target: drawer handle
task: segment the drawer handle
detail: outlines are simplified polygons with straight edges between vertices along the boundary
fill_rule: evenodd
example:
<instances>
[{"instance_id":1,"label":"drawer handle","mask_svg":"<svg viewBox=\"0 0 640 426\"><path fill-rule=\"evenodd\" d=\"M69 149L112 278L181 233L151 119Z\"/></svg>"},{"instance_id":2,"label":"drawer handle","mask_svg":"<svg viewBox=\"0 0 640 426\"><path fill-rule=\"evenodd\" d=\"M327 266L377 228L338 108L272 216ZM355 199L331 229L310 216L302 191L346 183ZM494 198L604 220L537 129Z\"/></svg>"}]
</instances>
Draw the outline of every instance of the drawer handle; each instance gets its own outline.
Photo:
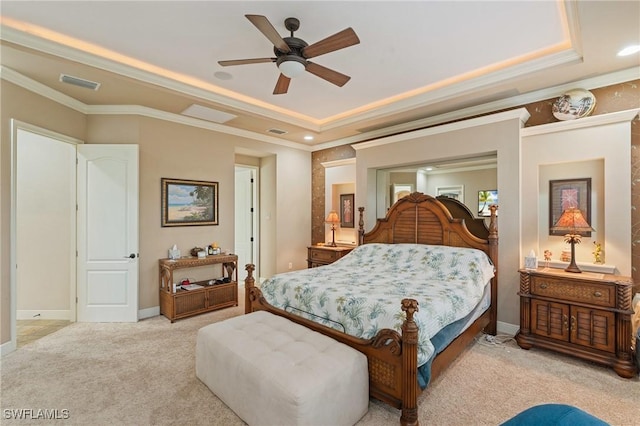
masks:
<instances>
[{"instance_id":1,"label":"drawer handle","mask_svg":"<svg viewBox=\"0 0 640 426\"><path fill-rule=\"evenodd\" d=\"M545 289L549 286L545 283L542 283L540 286L541 289Z\"/></svg>"},{"instance_id":2,"label":"drawer handle","mask_svg":"<svg viewBox=\"0 0 640 426\"><path fill-rule=\"evenodd\" d=\"M603 294L599 291L596 291L592 294L596 297L601 297L602 295Z\"/></svg>"}]
</instances>

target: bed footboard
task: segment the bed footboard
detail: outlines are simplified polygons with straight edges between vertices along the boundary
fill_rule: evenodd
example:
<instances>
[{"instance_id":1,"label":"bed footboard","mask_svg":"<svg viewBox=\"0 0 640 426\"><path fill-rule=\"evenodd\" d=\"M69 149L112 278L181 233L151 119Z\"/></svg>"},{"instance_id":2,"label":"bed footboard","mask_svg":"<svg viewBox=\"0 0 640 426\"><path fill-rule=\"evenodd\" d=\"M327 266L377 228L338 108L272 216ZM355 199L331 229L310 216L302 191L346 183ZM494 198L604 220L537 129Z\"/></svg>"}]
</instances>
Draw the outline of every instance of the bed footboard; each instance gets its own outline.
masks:
<instances>
[{"instance_id":1,"label":"bed footboard","mask_svg":"<svg viewBox=\"0 0 640 426\"><path fill-rule=\"evenodd\" d=\"M368 362L370 395L375 398L401 410L400 424L405 425L418 425L418 419L417 398L421 390L418 385L417 372L418 344L418 328L413 316L418 309L418 302L413 299L404 299L400 307L407 315L402 327L402 335L394 330L388 329L381 330L374 338L366 340L354 337L275 307L269 304L264 298L260 289L255 286L254 265L246 265L247 276L245 280L245 313L263 310L279 315L328 336L361 352L367 356Z\"/></svg>"}]
</instances>

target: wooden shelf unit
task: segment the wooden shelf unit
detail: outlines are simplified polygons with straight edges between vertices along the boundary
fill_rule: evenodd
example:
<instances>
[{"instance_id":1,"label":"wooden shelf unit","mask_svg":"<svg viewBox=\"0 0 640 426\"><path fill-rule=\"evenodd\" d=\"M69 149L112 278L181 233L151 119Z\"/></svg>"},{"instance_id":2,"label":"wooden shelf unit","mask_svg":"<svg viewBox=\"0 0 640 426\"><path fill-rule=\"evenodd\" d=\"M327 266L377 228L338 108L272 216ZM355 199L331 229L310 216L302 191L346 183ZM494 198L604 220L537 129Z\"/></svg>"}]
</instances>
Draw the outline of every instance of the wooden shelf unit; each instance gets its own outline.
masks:
<instances>
[{"instance_id":1,"label":"wooden shelf unit","mask_svg":"<svg viewBox=\"0 0 640 426\"><path fill-rule=\"evenodd\" d=\"M638 371L634 361L631 348L632 336L631 326L633 283L630 277L616 275L585 272L581 273L573 273L551 268L545 269L539 268L535 270L520 269L520 329L516 337L517 344L524 349L536 347L552 350L586 360L612 367L619 376L626 378L634 378Z\"/></svg>"},{"instance_id":2,"label":"wooden shelf unit","mask_svg":"<svg viewBox=\"0 0 640 426\"><path fill-rule=\"evenodd\" d=\"M190 257L185 257L178 259L159 259L159 269L160 313L168 318L173 324L175 320L227 307L238 305L238 270L237 266L238 258L235 254L228 255L212 255L204 258ZM174 293L172 292L174 280L173 274L174 270L214 265L220 264L222 268L222 275L210 278L214 281L221 278L230 281L225 283L209 284L210 279L193 283L202 285L203 288L192 290L178 290Z\"/></svg>"}]
</instances>

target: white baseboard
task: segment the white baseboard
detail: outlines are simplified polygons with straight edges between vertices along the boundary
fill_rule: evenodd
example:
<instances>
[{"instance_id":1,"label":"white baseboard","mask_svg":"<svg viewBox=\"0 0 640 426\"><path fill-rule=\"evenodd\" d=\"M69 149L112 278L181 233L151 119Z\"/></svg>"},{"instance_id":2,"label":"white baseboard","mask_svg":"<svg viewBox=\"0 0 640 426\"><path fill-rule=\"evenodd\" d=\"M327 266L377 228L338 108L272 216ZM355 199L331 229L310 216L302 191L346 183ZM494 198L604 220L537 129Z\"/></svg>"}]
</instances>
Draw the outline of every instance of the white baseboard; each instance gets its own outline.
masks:
<instances>
[{"instance_id":1,"label":"white baseboard","mask_svg":"<svg viewBox=\"0 0 640 426\"><path fill-rule=\"evenodd\" d=\"M3 356L16 350L16 346L11 340L0 345L0 356Z\"/></svg>"},{"instance_id":2,"label":"white baseboard","mask_svg":"<svg viewBox=\"0 0 640 426\"><path fill-rule=\"evenodd\" d=\"M156 306L151 308L142 309L138 311L138 319L141 320L153 317L160 315L160 306Z\"/></svg>"},{"instance_id":3,"label":"white baseboard","mask_svg":"<svg viewBox=\"0 0 640 426\"><path fill-rule=\"evenodd\" d=\"M519 325L512 324L499 321L497 321L497 333L501 334L505 334L513 336L515 336L519 330Z\"/></svg>"},{"instance_id":4,"label":"white baseboard","mask_svg":"<svg viewBox=\"0 0 640 426\"><path fill-rule=\"evenodd\" d=\"M37 319L60 320L67 320L71 321L71 310L16 310L16 319L19 320Z\"/></svg>"}]
</instances>

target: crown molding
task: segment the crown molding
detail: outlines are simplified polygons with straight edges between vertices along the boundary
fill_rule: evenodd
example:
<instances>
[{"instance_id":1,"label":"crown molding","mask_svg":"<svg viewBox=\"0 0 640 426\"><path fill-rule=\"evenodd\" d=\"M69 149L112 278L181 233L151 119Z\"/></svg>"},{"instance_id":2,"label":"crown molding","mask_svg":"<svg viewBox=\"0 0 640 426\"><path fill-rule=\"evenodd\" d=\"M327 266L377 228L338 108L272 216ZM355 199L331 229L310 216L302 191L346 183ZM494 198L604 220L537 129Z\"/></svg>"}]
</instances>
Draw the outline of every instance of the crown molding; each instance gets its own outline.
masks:
<instances>
[{"instance_id":1,"label":"crown molding","mask_svg":"<svg viewBox=\"0 0 640 426\"><path fill-rule=\"evenodd\" d=\"M63 94L49 87L27 77L7 67L0 65L0 78L12 83L51 100L57 103L82 113L87 114L87 105L73 98Z\"/></svg>"},{"instance_id":2,"label":"crown molding","mask_svg":"<svg viewBox=\"0 0 640 426\"><path fill-rule=\"evenodd\" d=\"M412 139L460 130L503 121L518 119L522 125L531 116L525 108L519 108L519 109L507 111L470 119L428 128L391 136L367 142L362 142L351 146L357 151L383 145L391 144Z\"/></svg>"},{"instance_id":3,"label":"crown molding","mask_svg":"<svg viewBox=\"0 0 640 426\"><path fill-rule=\"evenodd\" d=\"M235 99L232 92L201 80L189 77L192 84L177 80L181 77L188 78L177 74L175 78L169 78L132 66L35 36L4 25L0 25L1 39L22 46L106 71L188 95L267 118L295 125L316 132L320 131L319 121L310 117L251 98L246 97L246 101ZM229 92L228 96L222 93Z\"/></svg>"},{"instance_id":4,"label":"crown molding","mask_svg":"<svg viewBox=\"0 0 640 426\"><path fill-rule=\"evenodd\" d=\"M521 129L521 136L525 137L566 131L623 122L630 122L636 118L640 113L640 108L621 111L603 114L572 120L562 121Z\"/></svg>"},{"instance_id":5,"label":"crown molding","mask_svg":"<svg viewBox=\"0 0 640 426\"><path fill-rule=\"evenodd\" d=\"M493 84L501 82L549 68L576 62L581 60L581 56L573 50L561 52L521 64L516 65L457 83L449 85L398 101L387 107L372 109L364 113L351 115L347 118L333 121L329 124L321 126L322 131L329 130L356 123L360 121L379 119L389 115L398 114L449 99L453 97L466 95L478 90L484 89Z\"/></svg>"},{"instance_id":6,"label":"crown molding","mask_svg":"<svg viewBox=\"0 0 640 426\"><path fill-rule=\"evenodd\" d=\"M208 130L272 144L305 151L311 151L311 147L301 144L284 140L269 136L241 129L231 127L212 122L178 114L170 113L147 107L136 105L98 105L96 106L87 106L87 115L137 115Z\"/></svg>"},{"instance_id":7,"label":"crown molding","mask_svg":"<svg viewBox=\"0 0 640 426\"><path fill-rule=\"evenodd\" d=\"M408 132L445 123L490 113L494 111L498 111L510 109L556 97L569 90L577 88L582 88L589 90L636 80L640 74L640 66L607 74L550 87L516 96L482 104L422 119L391 126L322 144L314 145L314 152L347 144L353 144L401 133Z\"/></svg>"},{"instance_id":8,"label":"crown molding","mask_svg":"<svg viewBox=\"0 0 640 426\"><path fill-rule=\"evenodd\" d=\"M292 142L261 134L191 117L166 112L138 105L87 105L23 75L9 68L0 66L0 78L10 82L62 105L86 115L137 115L204 129L286 147L311 152L311 147L303 144Z\"/></svg>"},{"instance_id":9,"label":"crown molding","mask_svg":"<svg viewBox=\"0 0 640 426\"><path fill-rule=\"evenodd\" d=\"M356 163L356 161L355 157L351 157L353 158L342 159L324 162L320 163L324 168L328 168L341 166L352 165Z\"/></svg>"}]
</instances>

